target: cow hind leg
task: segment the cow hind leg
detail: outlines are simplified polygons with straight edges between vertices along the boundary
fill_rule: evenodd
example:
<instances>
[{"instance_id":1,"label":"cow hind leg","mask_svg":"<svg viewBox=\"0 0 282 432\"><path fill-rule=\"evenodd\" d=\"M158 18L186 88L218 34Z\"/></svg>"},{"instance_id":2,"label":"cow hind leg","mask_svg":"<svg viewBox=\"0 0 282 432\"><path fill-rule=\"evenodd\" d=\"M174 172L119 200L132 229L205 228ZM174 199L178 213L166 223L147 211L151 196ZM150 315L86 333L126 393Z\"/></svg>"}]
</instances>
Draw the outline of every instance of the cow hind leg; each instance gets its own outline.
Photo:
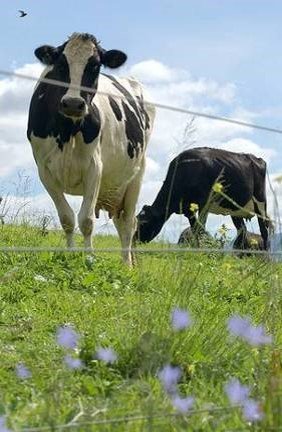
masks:
<instances>
[{"instance_id":1,"label":"cow hind leg","mask_svg":"<svg viewBox=\"0 0 282 432\"><path fill-rule=\"evenodd\" d=\"M236 249L244 249L246 241L247 231L247 229L243 218L239 217L236 217L232 216L232 220L237 230L237 236L234 242L233 248Z\"/></svg>"},{"instance_id":2,"label":"cow hind leg","mask_svg":"<svg viewBox=\"0 0 282 432\"><path fill-rule=\"evenodd\" d=\"M122 250L122 258L125 264L126 264L130 267L136 263L135 256L131 249L132 249L133 238L137 228L137 220L135 214L136 209L136 205L138 198L141 186L141 182L144 170L144 166L143 163L139 172L129 185L126 190L123 202L123 209L118 216L113 216L113 221L118 232L120 238Z\"/></svg>"},{"instance_id":3,"label":"cow hind leg","mask_svg":"<svg viewBox=\"0 0 282 432\"><path fill-rule=\"evenodd\" d=\"M254 203L254 208L257 215L258 221L259 226L261 234L263 240L264 250L267 250L268 248L268 230L269 222L266 213L266 209L262 212L259 208L258 204L255 201Z\"/></svg>"}]
</instances>

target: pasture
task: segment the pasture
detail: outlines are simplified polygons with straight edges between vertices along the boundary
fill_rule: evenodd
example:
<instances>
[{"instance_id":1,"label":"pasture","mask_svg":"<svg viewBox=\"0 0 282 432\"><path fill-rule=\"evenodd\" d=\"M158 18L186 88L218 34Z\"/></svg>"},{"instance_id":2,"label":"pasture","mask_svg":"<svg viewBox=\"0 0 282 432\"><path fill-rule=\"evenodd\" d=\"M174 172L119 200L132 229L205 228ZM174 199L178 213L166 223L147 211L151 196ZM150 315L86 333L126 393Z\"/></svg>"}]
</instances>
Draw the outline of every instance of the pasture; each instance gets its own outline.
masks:
<instances>
[{"instance_id":1,"label":"pasture","mask_svg":"<svg viewBox=\"0 0 282 432\"><path fill-rule=\"evenodd\" d=\"M93 255L67 252L15 253L0 253L0 283L1 315L0 414L5 416L7 430L2 423L1 430L20 431L62 430L81 431L222 431L282 431L282 360L281 355L282 333L282 266L259 257L247 257L243 259L228 255L177 253L161 253L166 244L155 243L156 252L138 254L138 266L131 270L122 265L119 252ZM43 237L38 228L26 225L19 226L5 225L1 229L1 246L64 246L63 233L54 231ZM248 421L240 407L231 405L223 388L234 377L250 389L249 397L260 403L261 421ZM256 346L230 334L227 327L228 318L237 315L249 317L253 325L263 325L273 342ZM160 383L159 372L168 364L180 367L182 374L177 385L178 394L183 398L194 397L194 405L183 415ZM56 333L62 325L71 325L80 336L76 349L67 349L57 344ZM174 308L188 310L191 321L188 327L178 331L172 328L171 315ZM100 347L111 348L117 355L116 361L109 363L99 360L95 354ZM117 238L108 236L96 236L94 245L99 248L119 246ZM77 369L63 360L67 354L81 362Z\"/></svg>"}]
</instances>

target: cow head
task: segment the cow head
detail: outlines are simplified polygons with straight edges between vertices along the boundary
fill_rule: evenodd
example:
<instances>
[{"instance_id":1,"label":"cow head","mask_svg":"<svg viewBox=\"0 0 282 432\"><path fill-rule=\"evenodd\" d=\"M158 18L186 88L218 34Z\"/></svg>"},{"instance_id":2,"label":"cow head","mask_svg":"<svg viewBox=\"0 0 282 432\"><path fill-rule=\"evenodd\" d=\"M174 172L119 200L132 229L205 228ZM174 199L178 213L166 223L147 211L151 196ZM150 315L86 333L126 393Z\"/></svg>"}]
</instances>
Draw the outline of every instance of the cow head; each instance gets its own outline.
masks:
<instances>
[{"instance_id":1,"label":"cow head","mask_svg":"<svg viewBox=\"0 0 282 432\"><path fill-rule=\"evenodd\" d=\"M126 61L127 57L123 52L116 50L111 50L107 51L101 47L95 37L89 34L83 33L74 33L63 45L56 47L45 45L40 47L35 50L35 56L44 64L49 67L48 73L45 77L65 82L77 87L82 86L92 88L93 92L82 91L78 88L59 88L55 89L52 85L52 91L56 92L58 101L58 108L61 114L68 117L76 119L83 119L88 113L89 107L97 88L100 69L102 65L111 68L116 68L122 65Z\"/></svg>"},{"instance_id":2,"label":"cow head","mask_svg":"<svg viewBox=\"0 0 282 432\"><path fill-rule=\"evenodd\" d=\"M159 216L152 206L145 205L140 212L137 217L137 229L135 235L135 239L143 243L149 242L155 238L161 230L164 223L163 219Z\"/></svg>"}]
</instances>

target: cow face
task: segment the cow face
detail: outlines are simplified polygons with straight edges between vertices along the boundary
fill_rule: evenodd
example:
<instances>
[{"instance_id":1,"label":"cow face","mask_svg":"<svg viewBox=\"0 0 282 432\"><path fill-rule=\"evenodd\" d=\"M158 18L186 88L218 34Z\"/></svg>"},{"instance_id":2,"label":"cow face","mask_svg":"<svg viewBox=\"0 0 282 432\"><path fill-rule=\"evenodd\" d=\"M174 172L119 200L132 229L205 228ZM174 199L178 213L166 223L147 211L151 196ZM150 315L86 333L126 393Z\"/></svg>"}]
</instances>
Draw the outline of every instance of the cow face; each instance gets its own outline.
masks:
<instances>
[{"instance_id":1,"label":"cow face","mask_svg":"<svg viewBox=\"0 0 282 432\"><path fill-rule=\"evenodd\" d=\"M135 234L135 239L143 243L149 242L155 238L160 231L163 225L163 222L160 217L156 214L151 206L145 205L140 212L137 217L137 230Z\"/></svg>"},{"instance_id":2,"label":"cow face","mask_svg":"<svg viewBox=\"0 0 282 432\"><path fill-rule=\"evenodd\" d=\"M41 62L49 67L48 75L45 77L69 83L77 88L68 88L52 89L53 92L59 95L58 106L60 113L75 120L84 118L88 114L90 105L98 85L98 78L101 65L112 68L116 68L120 66L125 62L127 57L123 52L116 50L112 50L106 51L101 47L94 36L87 34L74 33L64 44L58 47L54 47L46 45L40 47L35 50L35 55ZM79 86L91 88L94 92L80 91Z\"/></svg>"}]
</instances>

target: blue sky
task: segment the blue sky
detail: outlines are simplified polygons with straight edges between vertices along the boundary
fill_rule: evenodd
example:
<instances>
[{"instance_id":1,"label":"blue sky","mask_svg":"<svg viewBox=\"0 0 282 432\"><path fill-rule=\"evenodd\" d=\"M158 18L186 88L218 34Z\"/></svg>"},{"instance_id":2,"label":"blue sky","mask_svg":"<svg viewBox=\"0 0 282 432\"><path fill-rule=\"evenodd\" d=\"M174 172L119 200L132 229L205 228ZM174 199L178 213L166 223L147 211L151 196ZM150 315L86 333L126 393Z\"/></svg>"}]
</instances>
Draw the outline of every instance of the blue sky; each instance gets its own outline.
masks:
<instances>
[{"instance_id":1,"label":"blue sky","mask_svg":"<svg viewBox=\"0 0 282 432\"><path fill-rule=\"evenodd\" d=\"M33 49L41 43L59 44L73 31L86 31L95 34L107 48L115 46L128 52L130 62L134 63L149 58L155 58L168 65L188 69L196 76L206 76L218 80L235 82L240 89L240 96L247 107L264 107L268 102L279 107L282 96L281 76L282 60L280 44L282 39L282 2L278 0L145 0L138 2L123 0L116 1L74 0L45 1L29 0L16 1L4 0L2 5L0 18L1 50L0 67L9 67L15 60L20 64L33 61ZM28 16L23 19L17 18L17 10L22 8L28 12Z\"/></svg>"},{"instance_id":2,"label":"blue sky","mask_svg":"<svg viewBox=\"0 0 282 432\"><path fill-rule=\"evenodd\" d=\"M144 0L137 2L127 0L111 1L80 0L39 1L33 0L5 1L1 8L0 25L1 47L0 67L4 69L34 61L33 52L35 47L43 43L58 44L74 31L84 31L92 33L102 40L105 47L123 49L129 55L129 65L152 57L171 67L188 69L194 77L204 76L221 82L230 81L236 84L238 91L238 97L246 109L261 111L272 109L271 115L264 115L263 122L269 125L279 126L282 112L282 87L281 82L282 60L281 50L282 30L281 22L282 12L282 2L277 0ZM17 10L22 8L28 12L28 16L23 19L18 18ZM271 139L267 134L262 139Z\"/></svg>"},{"instance_id":3,"label":"blue sky","mask_svg":"<svg viewBox=\"0 0 282 432\"><path fill-rule=\"evenodd\" d=\"M126 0L113 1L77 0L3 0L0 15L0 29L1 45L0 68L12 70L36 61L32 51L41 44L61 44L73 31L90 32L102 41L103 48L119 48L128 54L127 69L141 74L153 91L155 99L171 103L228 116L233 116L282 129L282 86L281 82L282 62L281 48L282 32L281 20L282 14L282 2L277 0L144 0L137 2ZM253 143L263 149L269 148L276 154L269 158L269 168L272 173L282 172L282 136L269 133L239 130L237 134L217 132L211 140L206 131L203 136L208 138L206 144L202 139L201 143L215 146L224 144L224 140L239 139L252 140L251 144L246 141L229 142L227 148L234 149L239 142L240 152L245 142L247 150L255 148ZM157 151L149 155L152 159L151 167L156 183L164 177L166 169L158 169L157 165L166 167L169 159L158 159L158 152L161 147L156 146ZM168 79L171 90L177 87L177 80L193 88L192 96L186 100L180 97L181 87L179 86L175 95L171 91L162 99ZM165 80L158 83L151 83L149 77L154 65L164 68ZM0 98L0 113L5 111L1 104L10 102L6 91L6 98ZM204 93L196 94L203 83L210 95L206 97ZM21 20L18 16L18 9L24 9L29 14ZM223 101L227 91L232 93L234 86L234 91L227 101ZM6 181L13 177L14 170L5 176ZM0 119L0 131L6 127ZM208 128L207 124L199 123L199 127ZM210 122L211 129L218 128ZM173 76L171 83L166 76ZM214 95L217 90L221 99ZM21 101L28 100L24 94ZM36 185L35 190L40 191L40 187ZM153 59L155 63L147 62Z\"/></svg>"}]
</instances>

